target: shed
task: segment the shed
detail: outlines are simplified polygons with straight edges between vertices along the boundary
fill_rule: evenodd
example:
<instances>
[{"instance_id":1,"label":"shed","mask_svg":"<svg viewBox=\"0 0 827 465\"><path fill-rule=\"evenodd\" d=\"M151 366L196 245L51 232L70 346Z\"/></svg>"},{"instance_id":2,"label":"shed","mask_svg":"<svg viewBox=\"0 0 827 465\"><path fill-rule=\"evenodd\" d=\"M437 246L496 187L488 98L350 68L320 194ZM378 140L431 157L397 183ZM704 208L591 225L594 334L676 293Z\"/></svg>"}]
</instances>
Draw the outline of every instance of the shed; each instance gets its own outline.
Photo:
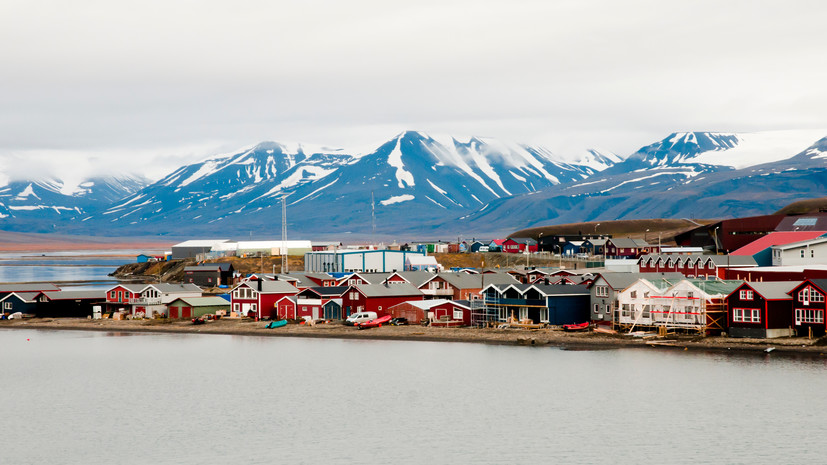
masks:
<instances>
[{"instance_id":1,"label":"shed","mask_svg":"<svg viewBox=\"0 0 827 465\"><path fill-rule=\"evenodd\" d=\"M168 316L173 319L178 318L188 319L200 317L207 314L214 314L218 311L230 312L230 303L221 297L213 296L206 297L184 297L178 298L168 304Z\"/></svg>"}]
</instances>

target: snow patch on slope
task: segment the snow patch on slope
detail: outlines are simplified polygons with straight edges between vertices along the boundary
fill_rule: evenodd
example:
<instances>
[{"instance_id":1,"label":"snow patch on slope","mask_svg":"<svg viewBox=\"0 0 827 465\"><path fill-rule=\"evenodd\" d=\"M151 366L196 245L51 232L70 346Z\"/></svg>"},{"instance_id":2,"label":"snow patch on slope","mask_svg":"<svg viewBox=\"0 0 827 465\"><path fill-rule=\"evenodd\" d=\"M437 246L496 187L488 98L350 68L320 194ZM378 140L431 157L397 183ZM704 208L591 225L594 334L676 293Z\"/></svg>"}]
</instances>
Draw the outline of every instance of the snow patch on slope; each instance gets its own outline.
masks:
<instances>
[{"instance_id":1,"label":"snow patch on slope","mask_svg":"<svg viewBox=\"0 0 827 465\"><path fill-rule=\"evenodd\" d=\"M381 205L385 206L398 203L414 200L415 196L408 194L402 194L404 195L393 196L387 199L380 201Z\"/></svg>"},{"instance_id":2,"label":"snow patch on slope","mask_svg":"<svg viewBox=\"0 0 827 465\"><path fill-rule=\"evenodd\" d=\"M758 133L740 133L736 135L738 143L735 147L723 150L708 151L700 154L692 159L693 163L730 166L736 169L740 169L756 165L784 160L809 148L814 142L827 135L827 130L790 130L788 131L770 131Z\"/></svg>"}]
</instances>

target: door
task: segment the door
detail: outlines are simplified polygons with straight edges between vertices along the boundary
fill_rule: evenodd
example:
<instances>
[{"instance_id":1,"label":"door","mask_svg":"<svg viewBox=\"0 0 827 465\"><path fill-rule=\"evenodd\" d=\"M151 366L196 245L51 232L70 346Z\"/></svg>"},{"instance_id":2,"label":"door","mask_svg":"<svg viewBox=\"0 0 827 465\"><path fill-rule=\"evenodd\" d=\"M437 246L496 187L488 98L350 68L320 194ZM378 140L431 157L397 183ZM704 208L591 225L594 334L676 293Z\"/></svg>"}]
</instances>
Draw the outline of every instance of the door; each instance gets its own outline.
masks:
<instances>
[{"instance_id":1,"label":"door","mask_svg":"<svg viewBox=\"0 0 827 465\"><path fill-rule=\"evenodd\" d=\"M319 307L317 306L313 306L312 309L312 319L315 320L319 319Z\"/></svg>"},{"instance_id":2,"label":"door","mask_svg":"<svg viewBox=\"0 0 827 465\"><path fill-rule=\"evenodd\" d=\"M177 319L178 317L178 307L172 306L173 307L169 307L169 318L173 319Z\"/></svg>"},{"instance_id":3,"label":"door","mask_svg":"<svg viewBox=\"0 0 827 465\"><path fill-rule=\"evenodd\" d=\"M192 318L192 307L190 307L184 306L186 307L182 307L181 313L182 313L181 317L185 319L189 319Z\"/></svg>"}]
</instances>

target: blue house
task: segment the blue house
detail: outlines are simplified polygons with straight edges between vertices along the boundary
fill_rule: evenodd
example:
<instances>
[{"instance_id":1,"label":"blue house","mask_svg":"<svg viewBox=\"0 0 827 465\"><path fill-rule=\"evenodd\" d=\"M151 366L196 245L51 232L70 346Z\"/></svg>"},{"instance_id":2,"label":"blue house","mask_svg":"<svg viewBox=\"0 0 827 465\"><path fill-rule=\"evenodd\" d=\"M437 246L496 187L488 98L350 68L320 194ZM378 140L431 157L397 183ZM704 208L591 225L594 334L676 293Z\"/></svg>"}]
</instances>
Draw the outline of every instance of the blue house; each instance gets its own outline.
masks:
<instances>
[{"instance_id":1,"label":"blue house","mask_svg":"<svg viewBox=\"0 0 827 465\"><path fill-rule=\"evenodd\" d=\"M525 284L490 284L483 291L486 309L497 321L506 322L512 319L521 321L530 320L535 324L543 323L556 326L567 324L573 324L586 322L590 320L589 308L590 292L584 285Z\"/></svg>"},{"instance_id":2,"label":"blue house","mask_svg":"<svg viewBox=\"0 0 827 465\"><path fill-rule=\"evenodd\" d=\"M148 262L150 258L152 258L153 257L145 254L141 254L136 257L136 262L139 263L144 263Z\"/></svg>"},{"instance_id":3,"label":"blue house","mask_svg":"<svg viewBox=\"0 0 827 465\"><path fill-rule=\"evenodd\" d=\"M35 314L38 306L38 302L43 294L42 292L12 292L0 300L0 306L2 314L12 314L17 312Z\"/></svg>"}]
</instances>

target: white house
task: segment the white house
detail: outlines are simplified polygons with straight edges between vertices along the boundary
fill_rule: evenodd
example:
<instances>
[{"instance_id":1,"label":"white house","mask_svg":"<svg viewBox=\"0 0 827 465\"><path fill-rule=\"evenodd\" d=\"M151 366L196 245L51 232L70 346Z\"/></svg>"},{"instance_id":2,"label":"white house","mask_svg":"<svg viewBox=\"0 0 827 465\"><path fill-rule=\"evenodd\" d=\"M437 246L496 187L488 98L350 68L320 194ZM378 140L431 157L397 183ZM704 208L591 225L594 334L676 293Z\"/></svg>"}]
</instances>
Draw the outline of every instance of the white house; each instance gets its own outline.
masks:
<instances>
[{"instance_id":1,"label":"white house","mask_svg":"<svg viewBox=\"0 0 827 465\"><path fill-rule=\"evenodd\" d=\"M772 259L772 266L779 266L811 265L822 264L827 264L827 237L821 237L813 239L781 245L776 245L771 247Z\"/></svg>"}]
</instances>

